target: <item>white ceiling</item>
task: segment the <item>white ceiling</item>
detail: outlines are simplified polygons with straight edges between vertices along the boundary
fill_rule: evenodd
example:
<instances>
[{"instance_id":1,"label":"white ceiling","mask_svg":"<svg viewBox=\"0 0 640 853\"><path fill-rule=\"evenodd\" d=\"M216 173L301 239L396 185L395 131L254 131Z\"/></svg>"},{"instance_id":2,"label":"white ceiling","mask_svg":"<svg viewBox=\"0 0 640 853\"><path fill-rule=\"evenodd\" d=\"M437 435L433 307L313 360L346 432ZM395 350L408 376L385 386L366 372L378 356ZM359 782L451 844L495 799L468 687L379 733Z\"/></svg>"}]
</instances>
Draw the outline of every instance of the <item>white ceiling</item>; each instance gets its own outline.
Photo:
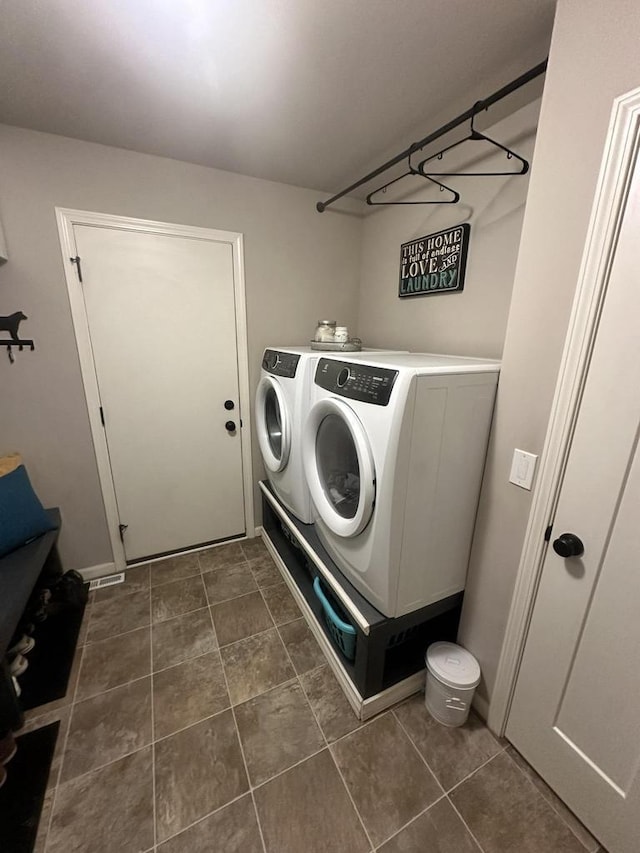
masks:
<instances>
[{"instance_id":1,"label":"white ceiling","mask_svg":"<svg viewBox=\"0 0 640 853\"><path fill-rule=\"evenodd\" d=\"M268 179L334 192L358 177L382 157L436 128L431 121L451 118L545 58L553 21L555 0L0 0L0 122L183 160Z\"/></svg>"}]
</instances>

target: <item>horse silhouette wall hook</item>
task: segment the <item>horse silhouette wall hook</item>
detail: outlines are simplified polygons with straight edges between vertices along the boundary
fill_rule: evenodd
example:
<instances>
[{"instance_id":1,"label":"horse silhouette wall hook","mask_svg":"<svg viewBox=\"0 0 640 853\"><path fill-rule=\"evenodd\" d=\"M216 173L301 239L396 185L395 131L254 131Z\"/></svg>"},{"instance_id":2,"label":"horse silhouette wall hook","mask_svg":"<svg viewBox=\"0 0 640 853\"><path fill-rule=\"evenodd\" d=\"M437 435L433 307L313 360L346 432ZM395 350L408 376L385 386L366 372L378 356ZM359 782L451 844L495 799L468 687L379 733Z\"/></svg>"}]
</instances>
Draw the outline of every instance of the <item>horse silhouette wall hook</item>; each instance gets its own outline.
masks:
<instances>
[{"instance_id":1,"label":"horse silhouette wall hook","mask_svg":"<svg viewBox=\"0 0 640 853\"><path fill-rule=\"evenodd\" d=\"M10 363L14 363L14 359L12 347L17 345L19 350L22 351L24 346L28 346L32 351L35 348L33 340L20 339L18 333L21 322L28 319L26 315L21 311L17 311L10 315L6 316L0 316L0 331L4 331L9 333L10 339L0 338L0 346L6 346Z\"/></svg>"}]
</instances>

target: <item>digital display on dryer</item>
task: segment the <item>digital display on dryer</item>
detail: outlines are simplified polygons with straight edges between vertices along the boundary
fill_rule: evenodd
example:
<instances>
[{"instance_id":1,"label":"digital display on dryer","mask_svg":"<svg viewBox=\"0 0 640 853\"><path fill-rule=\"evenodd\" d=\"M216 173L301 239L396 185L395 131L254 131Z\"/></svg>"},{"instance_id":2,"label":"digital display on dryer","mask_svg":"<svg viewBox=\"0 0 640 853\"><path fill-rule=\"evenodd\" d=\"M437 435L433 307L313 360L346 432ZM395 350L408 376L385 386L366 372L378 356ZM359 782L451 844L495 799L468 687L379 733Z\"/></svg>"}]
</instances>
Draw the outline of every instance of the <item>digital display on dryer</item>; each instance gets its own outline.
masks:
<instances>
[{"instance_id":1,"label":"digital display on dryer","mask_svg":"<svg viewBox=\"0 0 640 853\"><path fill-rule=\"evenodd\" d=\"M395 381L398 375L398 371L385 368L379 368L371 365L321 358L318 364L315 375L315 383L323 388L346 398L383 406L388 404Z\"/></svg>"},{"instance_id":2,"label":"digital display on dryer","mask_svg":"<svg viewBox=\"0 0 640 853\"><path fill-rule=\"evenodd\" d=\"M298 354L269 349L266 349L263 356L262 367L268 373L286 378L294 378L296 374L297 368L300 358Z\"/></svg>"}]
</instances>

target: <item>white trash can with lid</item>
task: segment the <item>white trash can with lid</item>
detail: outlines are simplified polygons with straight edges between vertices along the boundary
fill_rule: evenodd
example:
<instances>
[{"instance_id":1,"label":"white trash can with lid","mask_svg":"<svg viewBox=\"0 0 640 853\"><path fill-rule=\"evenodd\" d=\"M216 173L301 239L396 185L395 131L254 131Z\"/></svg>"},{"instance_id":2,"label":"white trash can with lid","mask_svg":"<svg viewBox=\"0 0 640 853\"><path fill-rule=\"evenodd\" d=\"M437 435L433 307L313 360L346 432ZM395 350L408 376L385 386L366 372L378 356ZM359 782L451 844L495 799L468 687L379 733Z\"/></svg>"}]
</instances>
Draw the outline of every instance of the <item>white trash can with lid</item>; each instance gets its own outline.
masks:
<instances>
[{"instance_id":1,"label":"white trash can with lid","mask_svg":"<svg viewBox=\"0 0 640 853\"><path fill-rule=\"evenodd\" d=\"M448 642L437 642L428 647L426 656L427 674L426 679L425 702L427 709L438 722L453 727L462 725L466 722L475 690L480 680L480 667L473 655L458 645Z\"/></svg>"}]
</instances>

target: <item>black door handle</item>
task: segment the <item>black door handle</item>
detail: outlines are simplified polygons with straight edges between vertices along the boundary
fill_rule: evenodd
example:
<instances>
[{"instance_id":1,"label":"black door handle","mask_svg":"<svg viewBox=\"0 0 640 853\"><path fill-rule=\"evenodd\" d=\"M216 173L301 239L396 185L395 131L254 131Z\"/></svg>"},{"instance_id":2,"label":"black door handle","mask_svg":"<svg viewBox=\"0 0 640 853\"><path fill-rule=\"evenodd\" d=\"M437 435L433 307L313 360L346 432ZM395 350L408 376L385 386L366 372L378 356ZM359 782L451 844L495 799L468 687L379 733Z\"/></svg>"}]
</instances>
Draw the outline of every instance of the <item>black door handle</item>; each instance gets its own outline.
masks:
<instances>
[{"instance_id":1,"label":"black door handle","mask_svg":"<svg viewBox=\"0 0 640 853\"><path fill-rule=\"evenodd\" d=\"M228 432L235 432L236 430L236 425L234 421L229 420L225 423L225 427Z\"/></svg>"},{"instance_id":2,"label":"black door handle","mask_svg":"<svg viewBox=\"0 0 640 853\"><path fill-rule=\"evenodd\" d=\"M553 543L553 548L556 553L563 558L580 557L584 552L584 544L577 535L570 533L562 533Z\"/></svg>"},{"instance_id":3,"label":"black door handle","mask_svg":"<svg viewBox=\"0 0 640 853\"><path fill-rule=\"evenodd\" d=\"M233 410L235 406L234 402L229 399L224 402L224 408L227 410Z\"/></svg>"}]
</instances>

